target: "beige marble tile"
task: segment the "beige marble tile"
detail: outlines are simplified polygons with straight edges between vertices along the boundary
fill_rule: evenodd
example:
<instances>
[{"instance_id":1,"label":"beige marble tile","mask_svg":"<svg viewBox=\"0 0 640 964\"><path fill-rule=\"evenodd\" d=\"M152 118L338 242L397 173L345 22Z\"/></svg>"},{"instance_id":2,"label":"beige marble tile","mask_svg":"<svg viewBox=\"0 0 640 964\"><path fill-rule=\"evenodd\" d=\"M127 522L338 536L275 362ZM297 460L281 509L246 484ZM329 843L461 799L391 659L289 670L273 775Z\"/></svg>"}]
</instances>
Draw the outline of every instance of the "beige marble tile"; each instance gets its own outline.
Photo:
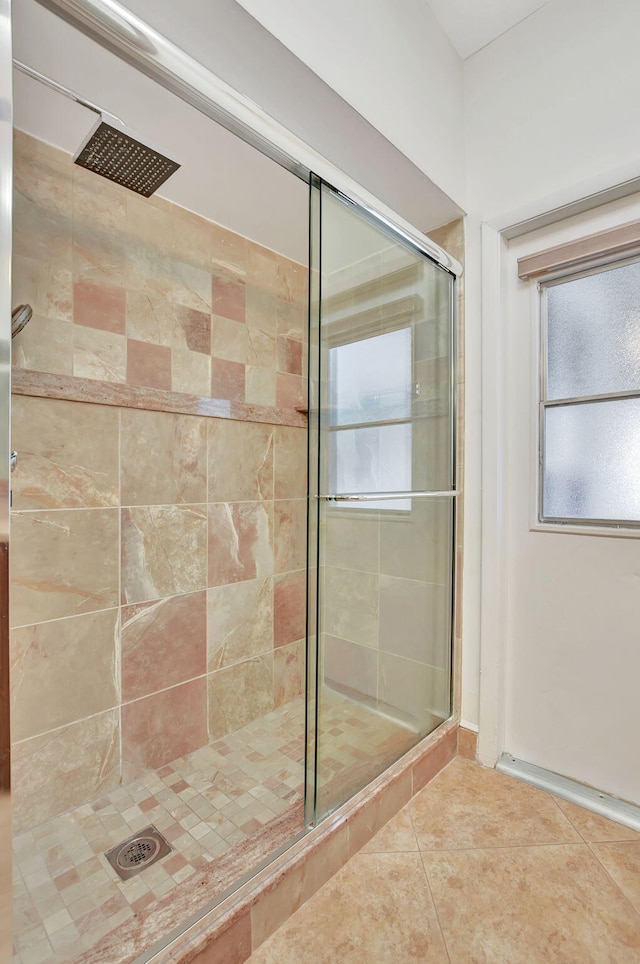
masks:
<instances>
[{"instance_id":1,"label":"beige marble tile","mask_svg":"<svg viewBox=\"0 0 640 964\"><path fill-rule=\"evenodd\" d=\"M278 648L274 651L274 709L294 699L303 695L305 690L306 656L306 648L305 639Z\"/></svg>"},{"instance_id":2,"label":"beige marble tile","mask_svg":"<svg viewBox=\"0 0 640 964\"><path fill-rule=\"evenodd\" d=\"M54 262L71 270L72 256L71 207L65 212L59 211L45 203L39 203L22 194L19 190L13 190L13 254L46 262Z\"/></svg>"},{"instance_id":3,"label":"beige marble tile","mask_svg":"<svg viewBox=\"0 0 640 964\"><path fill-rule=\"evenodd\" d=\"M122 610L122 637L121 646L122 698L126 701L138 698L206 673L206 639L207 627L206 592L202 592L166 597L157 601L126 606Z\"/></svg>"},{"instance_id":4,"label":"beige marble tile","mask_svg":"<svg viewBox=\"0 0 640 964\"><path fill-rule=\"evenodd\" d=\"M46 509L112 506L118 504L118 410L110 407L17 395L13 400L12 415L12 445L20 455L12 477L13 509Z\"/></svg>"},{"instance_id":5,"label":"beige marble tile","mask_svg":"<svg viewBox=\"0 0 640 964\"><path fill-rule=\"evenodd\" d=\"M14 304L30 304L35 313L63 321L73 321L72 292L72 273L69 265L50 263L23 256L17 256L13 259L12 270L12 296Z\"/></svg>"},{"instance_id":6,"label":"beige marble tile","mask_svg":"<svg viewBox=\"0 0 640 964\"><path fill-rule=\"evenodd\" d=\"M275 371L276 367L276 355L277 351L275 334L247 325L247 349L246 360L247 364L264 368L268 368Z\"/></svg>"},{"instance_id":7,"label":"beige marble tile","mask_svg":"<svg viewBox=\"0 0 640 964\"><path fill-rule=\"evenodd\" d=\"M75 217L73 232L74 247L73 252L73 275L75 281L84 280L125 287L128 263L125 238L119 231L91 222L86 222Z\"/></svg>"},{"instance_id":8,"label":"beige marble tile","mask_svg":"<svg viewBox=\"0 0 640 964\"><path fill-rule=\"evenodd\" d=\"M119 711L114 709L40 736L15 744L12 754L12 799L15 831L26 829L54 815L80 805L117 786L119 782Z\"/></svg>"},{"instance_id":9,"label":"beige marble tile","mask_svg":"<svg viewBox=\"0 0 640 964\"><path fill-rule=\"evenodd\" d=\"M203 268L211 268L212 262L211 250L213 243L213 232L211 222L177 205L171 205L170 243L172 252L178 259Z\"/></svg>"},{"instance_id":10,"label":"beige marble tile","mask_svg":"<svg viewBox=\"0 0 640 964\"><path fill-rule=\"evenodd\" d=\"M246 286L246 323L250 328L264 332L275 338L277 334L277 316L278 300L273 293L254 283ZM273 367L275 368L275 354Z\"/></svg>"},{"instance_id":11,"label":"beige marble tile","mask_svg":"<svg viewBox=\"0 0 640 964\"><path fill-rule=\"evenodd\" d=\"M251 242L242 236L234 233L219 225L211 223L212 243L209 249L211 258L210 266L213 271L228 277L244 279L246 275L247 257L247 252Z\"/></svg>"},{"instance_id":12,"label":"beige marble tile","mask_svg":"<svg viewBox=\"0 0 640 964\"><path fill-rule=\"evenodd\" d=\"M182 350L173 348L171 354L171 379L172 391L207 397L210 396L211 382L211 358L197 352Z\"/></svg>"},{"instance_id":13,"label":"beige marble tile","mask_svg":"<svg viewBox=\"0 0 640 964\"><path fill-rule=\"evenodd\" d=\"M51 318L34 312L29 323L12 341L12 362L14 366L37 371L68 375L73 374L73 339L74 327L71 322Z\"/></svg>"},{"instance_id":14,"label":"beige marble tile","mask_svg":"<svg viewBox=\"0 0 640 964\"><path fill-rule=\"evenodd\" d=\"M591 844L591 849L617 885L640 914L640 838L633 841L598 843Z\"/></svg>"},{"instance_id":15,"label":"beige marble tile","mask_svg":"<svg viewBox=\"0 0 640 964\"><path fill-rule=\"evenodd\" d=\"M212 318L211 339L211 354L216 358L243 364L247 363L249 352L249 336L247 327L243 320L225 317L214 314Z\"/></svg>"},{"instance_id":16,"label":"beige marble tile","mask_svg":"<svg viewBox=\"0 0 640 964\"><path fill-rule=\"evenodd\" d=\"M121 499L123 505L186 504L206 502L206 421L196 417L159 412L123 409L121 413L120 469L121 475Z\"/></svg>"},{"instance_id":17,"label":"beige marble tile","mask_svg":"<svg viewBox=\"0 0 640 964\"><path fill-rule=\"evenodd\" d=\"M451 542L451 500L413 500L410 513L390 519L382 517L380 525L380 572L387 575L412 579L444 585L449 579L451 567L449 547Z\"/></svg>"},{"instance_id":18,"label":"beige marble tile","mask_svg":"<svg viewBox=\"0 0 640 964\"><path fill-rule=\"evenodd\" d=\"M118 604L118 509L76 509L48 512L42 511L12 514L11 619L14 626L31 624L50 619L109 608Z\"/></svg>"},{"instance_id":19,"label":"beige marble tile","mask_svg":"<svg viewBox=\"0 0 640 964\"><path fill-rule=\"evenodd\" d=\"M380 648L387 652L433 666L447 668L450 657L450 594L448 586L437 585L410 579L379 575L379 630Z\"/></svg>"},{"instance_id":20,"label":"beige marble tile","mask_svg":"<svg viewBox=\"0 0 640 964\"><path fill-rule=\"evenodd\" d=\"M208 581L210 587L270 576L273 572L273 504L261 502L242 502L238 503L214 503L209 505L208 516Z\"/></svg>"},{"instance_id":21,"label":"beige marble tile","mask_svg":"<svg viewBox=\"0 0 640 964\"><path fill-rule=\"evenodd\" d=\"M563 815L549 794L457 756L410 804L410 813L421 850L448 850L481 847L500 847L575 842L582 840L571 824Z\"/></svg>"},{"instance_id":22,"label":"beige marble tile","mask_svg":"<svg viewBox=\"0 0 640 964\"><path fill-rule=\"evenodd\" d=\"M378 655L378 699L379 709L384 713L404 719L408 718L413 727L425 735L451 714L450 682L448 670L380 651Z\"/></svg>"},{"instance_id":23,"label":"beige marble tile","mask_svg":"<svg viewBox=\"0 0 640 964\"><path fill-rule=\"evenodd\" d=\"M122 603L142 602L180 593L186 593L204 589L206 582L206 544L207 522L206 507L202 505L134 507L122 510Z\"/></svg>"},{"instance_id":24,"label":"beige marble tile","mask_svg":"<svg viewBox=\"0 0 640 964\"><path fill-rule=\"evenodd\" d=\"M128 290L126 302L126 333L129 338L167 347L209 355L211 348L211 317L208 311L201 311L171 303L161 296L147 291Z\"/></svg>"},{"instance_id":25,"label":"beige marble tile","mask_svg":"<svg viewBox=\"0 0 640 964\"><path fill-rule=\"evenodd\" d=\"M323 583L325 603L325 631L331 635L373 647L378 646L378 576L372 573L324 566L323 571Z\"/></svg>"},{"instance_id":26,"label":"beige marble tile","mask_svg":"<svg viewBox=\"0 0 640 964\"><path fill-rule=\"evenodd\" d=\"M554 797L556 803L581 836L588 842L635 840L640 840L640 834L632 829L558 797Z\"/></svg>"},{"instance_id":27,"label":"beige marble tile","mask_svg":"<svg viewBox=\"0 0 640 964\"><path fill-rule=\"evenodd\" d=\"M208 419L207 423L208 433L208 498L210 502L232 502L268 500L273 499L273 445L274 427L266 424L235 421L227 419Z\"/></svg>"},{"instance_id":28,"label":"beige marble tile","mask_svg":"<svg viewBox=\"0 0 640 964\"><path fill-rule=\"evenodd\" d=\"M322 643L324 680L333 687L356 698L376 701L378 693L378 651L366 645L362 645L324 633Z\"/></svg>"},{"instance_id":29,"label":"beige marble tile","mask_svg":"<svg viewBox=\"0 0 640 964\"><path fill-rule=\"evenodd\" d=\"M208 672L269 652L273 649L273 589L271 577L234 583L207 590Z\"/></svg>"},{"instance_id":30,"label":"beige marble tile","mask_svg":"<svg viewBox=\"0 0 640 964\"><path fill-rule=\"evenodd\" d=\"M324 554L324 564L338 568L374 572L379 572L379 520L365 517L335 509L326 509L324 516L325 535Z\"/></svg>"},{"instance_id":31,"label":"beige marble tile","mask_svg":"<svg viewBox=\"0 0 640 964\"><path fill-rule=\"evenodd\" d=\"M72 207L72 192L71 167L69 155L21 131L14 129L14 190L41 207L68 216Z\"/></svg>"},{"instance_id":32,"label":"beige marble tile","mask_svg":"<svg viewBox=\"0 0 640 964\"><path fill-rule=\"evenodd\" d=\"M262 368L248 365L245 370L245 399L248 404L271 406L275 406L276 400L276 374L274 370L266 368Z\"/></svg>"},{"instance_id":33,"label":"beige marble tile","mask_svg":"<svg viewBox=\"0 0 640 964\"><path fill-rule=\"evenodd\" d=\"M307 542L307 501L303 499L295 500L279 500L274 503L274 551L275 569L276 573L302 569L306 567Z\"/></svg>"},{"instance_id":34,"label":"beige marble tile","mask_svg":"<svg viewBox=\"0 0 640 964\"><path fill-rule=\"evenodd\" d=\"M274 643L275 647L283 646L301 639L306 633L306 602L307 580L305 570L300 570L277 575L274 580Z\"/></svg>"},{"instance_id":35,"label":"beige marble tile","mask_svg":"<svg viewBox=\"0 0 640 964\"><path fill-rule=\"evenodd\" d=\"M273 710L273 654L266 654L219 670L208 675L208 695L209 735L211 739L216 739L241 728L251 721Z\"/></svg>"},{"instance_id":36,"label":"beige marble tile","mask_svg":"<svg viewBox=\"0 0 640 964\"><path fill-rule=\"evenodd\" d=\"M114 707L118 701L120 683L118 669L118 609L61 619L13 630L11 636L11 675L12 739L16 741L37 735Z\"/></svg>"},{"instance_id":37,"label":"beige marble tile","mask_svg":"<svg viewBox=\"0 0 640 964\"><path fill-rule=\"evenodd\" d=\"M94 173L72 163L68 157L67 167L73 181L73 209L75 225L97 226L115 234L123 232L126 216L126 201L127 189L105 178L96 177Z\"/></svg>"},{"instance_id":38,"label":"beige marble tile","mask_svg":"<svg viewBox=\"0 0 640 964\"><path fill-rule=\"evenodd\" d=\"M274 498L280 499L305 498L307 493L307 430L286 426L276 426L275 431L274 468Z\"/></svg>"},{"instance_id":39,"label":"beige marble tile","mask_svg":"<svg viewBox=\"0 0 640 964\"><path fill-rule=\"evenodd\" d=\"M530 964L534 961L567 962L637 962L640 956L640 917L613 884L585 844L493 849L423 854L430 885L451 960L474 964L507 961L511 964Z\"/></svg>"},{"instance_id":40,"label":"beige marble tile","mask_svg":"<svg viewBox=\"0 0 640 964\"><path fill-rule=\"evenodd\" d=\"M127 340L124 336L110 332L73 325L73 376L123 384L127 379Z\"/></svg>"},{"instance_id":41,"label":"beige marble tile","mask_svg":"<svg viewBox=\"0 0 640 964\"><path fill-rule=\"evenodd\" d=\"M288 302L278 298L277 305L277 331L280 336L296 339L304 342L307 338L308 318L308 312L306 304Z\"/></svg>"},{"instance_id":42,"label":"beige marble tile","mask_svg":"<svg viewBox=\"0 0 640 964\"><path fill-rule=\"evenodd\" d=\"M389 853L418 851L418 845L408 809L404 808L389 820L387 824L363 847L362 852L367 853Z\"/></svg>"},{"instance_id":43,"label":"beige marble tile","mask_svg":"<svg viewBox=\"0 0 640 964\"><path fill-rule=\"evenodd\" d=\"M428 964L446 964L448 958L419 854L358 854L250 957L251 964L332 964L338 961L345 964L392 964L399 961L419 961Z\"/></svg>"}]
</instances>

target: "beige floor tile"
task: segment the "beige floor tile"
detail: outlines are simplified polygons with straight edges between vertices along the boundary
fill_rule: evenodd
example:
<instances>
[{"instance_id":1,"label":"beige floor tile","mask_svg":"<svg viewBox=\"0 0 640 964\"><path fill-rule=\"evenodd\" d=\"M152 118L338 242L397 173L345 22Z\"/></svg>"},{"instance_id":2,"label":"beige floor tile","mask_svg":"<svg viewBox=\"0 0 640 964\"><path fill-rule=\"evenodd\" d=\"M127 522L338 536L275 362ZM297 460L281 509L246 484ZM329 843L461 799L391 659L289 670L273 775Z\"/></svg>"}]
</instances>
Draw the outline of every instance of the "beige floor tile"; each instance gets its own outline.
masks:
<instances>
[{"instance_id":1,"label":"beige floor tile","mask_svg":"<svg viewBox=\"0 0 640 964\"><path fill-rule=\"evenodd\" d=\"M408 805L421 851L579 842L581 838L550 795L504 775L457 757Z\"/></svg>"},{"instance_id":2,"label":"beige floor tile","mask_svg":"<svg viewBox=\"0 0 640 964\"><path fill-rule=\"evenodd\" d=\"M622 825L560 798L554 798L562 811L585 840L589 842L633 840L640 840L640 834L632 829Z\"/></svg>"},{"instance_id":3,"label":"beige floor tile","mask_svg":"<svg viewBox=\"0 0 640 964\"><path fill-rule=\"evenodd\" d=\"M637 964L640 959L640 917L610 879L585 844L525 847L423 854L431 889L452 964L594 964Z\"/></svg>"},{"instance_id":4,"label":"beige floor tile","mask_svg":"<svg viewBox=\"0 0 640 964\"><path fill-rule=\"evenodd\" d=\"M362 849L361 853L392 853L418 851L418 844L407 806L393 817L386 824Z\"/></svg>"},{"instance_id":5,"label":"beige floor tile","mask_svg":"<svg viewBox=\"0 0 640 964\"><path fill-rule=\"evenodd\" d=\"M640 914L640 840L604 843L594 843L591 848L610 875L625 895Z\"/></svg>"},{"instance_id":6,"label":"beige floor tile","mask_svg":"<svg viewBox=\"0 0 640 964\"><path fill-rule=\"evenodd\" d=\"M448 960L419 854L365 854L359 853L251 956L250 964L383 964L402 964L407 961L425 964L446 964Z\"/></svg>"}]
</instances>

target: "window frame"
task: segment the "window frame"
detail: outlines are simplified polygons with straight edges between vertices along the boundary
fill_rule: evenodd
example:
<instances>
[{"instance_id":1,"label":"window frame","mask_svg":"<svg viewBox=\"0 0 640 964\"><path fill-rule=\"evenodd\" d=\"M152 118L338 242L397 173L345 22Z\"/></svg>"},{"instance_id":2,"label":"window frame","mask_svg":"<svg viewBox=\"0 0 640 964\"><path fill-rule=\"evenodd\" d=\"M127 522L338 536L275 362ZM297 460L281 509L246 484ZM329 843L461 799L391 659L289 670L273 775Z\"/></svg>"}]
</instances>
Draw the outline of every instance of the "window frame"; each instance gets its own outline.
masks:
<instances>
[{"instance_id":1,"label":"window frame","mask_svg":"<svg viewBox=\"0 0 640 964\"><path fill-rule=\"evenodd\" d=\"M550 287L598 274L640 262L640 254L621 256L612 255L590 258L588 262L565 267L549 273L537 282L538 355L537 362L538 377L537 388L537 460L536 529L580 533L638 536L640 532L640 519L628 520L576 517L545 516L544 509L545 439L545 416L547 409L585 404L605 404L610 401L640 398L640 389L620 392L603 393L548 400L547 395L548 351L548 321L546 292Z\"/></svg>"},{"instance_id":2,"label":"window frame","mask_svg":"<svg viewBox=\"0 0 640 964\"><path fill-rule=\"evenodd\" d=\"M411 351L411 372L415 372L415 336L413 320L402 315L392 313L383 331L379 331L379 325L361 328L359 332L348 326L330 334L327 340L327 365L330 351L351 344L401 330L410 331ZM378 517L381 512L386 516L409 517L413 510L413 505L403 508L397 508L394 501L390 500L388 506L373 503L337 502L331 505L331 510L335 509L344 515L346 510L353 510L358 517L368 514ZM406 417L336 425L331 423L331 419L327 419L327 446L331 446L330 437L341 431L363 429L388 425L405 424L413 428L413 412ZM334 479L328 479L329 491L337 491ZM355 332L360 333L364 332L364 337L354 338ZM412 446L412 466L413 464L413 430L411 434ZM408 501L399 494L398 501Z\"/></svg>"}]
</instances>

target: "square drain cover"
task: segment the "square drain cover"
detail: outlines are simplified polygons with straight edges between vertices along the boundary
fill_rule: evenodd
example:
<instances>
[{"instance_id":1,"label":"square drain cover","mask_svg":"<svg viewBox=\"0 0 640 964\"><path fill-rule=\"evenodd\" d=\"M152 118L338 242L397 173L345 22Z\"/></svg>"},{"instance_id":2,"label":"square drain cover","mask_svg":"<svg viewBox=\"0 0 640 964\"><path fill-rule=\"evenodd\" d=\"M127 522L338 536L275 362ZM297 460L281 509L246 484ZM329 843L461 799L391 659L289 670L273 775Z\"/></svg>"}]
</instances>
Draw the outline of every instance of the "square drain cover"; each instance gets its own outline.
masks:
<instances>
[{"instance_id":1,"label":"square drain cover","mask_svg":"<svg viewBox=\"0 0 640 964\"><path fill-rule=\"evenodd\" d=\"M108 851L104 855L121 879L127 879L139 873L171 852L172 848L163 836L154 826L150 825Z\"/></svg>"}]
</instances>

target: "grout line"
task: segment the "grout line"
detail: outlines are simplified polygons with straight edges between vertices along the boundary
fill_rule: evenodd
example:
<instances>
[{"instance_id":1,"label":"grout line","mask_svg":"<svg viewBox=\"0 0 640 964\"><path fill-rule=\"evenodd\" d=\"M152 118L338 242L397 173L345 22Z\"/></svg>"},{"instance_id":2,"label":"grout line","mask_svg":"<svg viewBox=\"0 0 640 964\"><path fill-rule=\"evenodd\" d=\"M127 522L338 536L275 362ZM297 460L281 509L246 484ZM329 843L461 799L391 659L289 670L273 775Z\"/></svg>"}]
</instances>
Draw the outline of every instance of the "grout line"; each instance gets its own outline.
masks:
<instances>
[{"instance_id":1,"label":"grout line","mask_svg":"<svg viewBox=\"0 0 640 964\"><path fill-rule=\"evenodd\" d=\"M421 864L434 911L436 920L442 939L449 964L452 964L452 960L447 943L444 931L441 923L438 909L431 885L423 853L419 852Z\"/></svg>"},{"instance_id":2,"label":"grout line","mask_svg":"<svg viewBox=\"0 0 640 964\"><path fill-rule=\"evenodd\" d=\"M627 843L632 843L635 841L629 841L585 841L589 850L609 879L616 890L631 907L635 914L640 918L640 906L636 907L632 900L627 896L593 848L592 843L608 844Z\"/></svg>"}]
</instances>

